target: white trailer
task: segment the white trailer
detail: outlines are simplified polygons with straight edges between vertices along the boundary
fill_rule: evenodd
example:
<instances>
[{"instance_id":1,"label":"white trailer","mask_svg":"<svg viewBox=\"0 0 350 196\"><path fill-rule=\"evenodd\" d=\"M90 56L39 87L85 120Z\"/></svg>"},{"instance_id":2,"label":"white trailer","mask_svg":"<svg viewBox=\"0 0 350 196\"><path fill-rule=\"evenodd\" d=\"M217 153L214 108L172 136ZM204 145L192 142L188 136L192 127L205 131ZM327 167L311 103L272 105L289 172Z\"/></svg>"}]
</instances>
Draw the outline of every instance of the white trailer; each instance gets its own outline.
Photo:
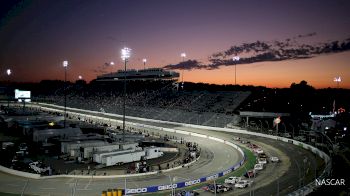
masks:
<instances>
[{"instance_id":1,"label":"white trailer","mask_svg":"<svg viewBox=\"0 0 350 196\"><path fill-rule=\"evenodd\" d=\"M124 149L125 150L130 149L137 150L138 148L139 143L123 143L125 144L120 144L120 149Z\"/></svg>"},{"instance_id":2,"label":"white trailer","mask_svg":"<svg viewBox=\"0 0 350 196\"><path fill-rule=\"evenodd\" d=\"M93 154L101 152L110 152L114 151L119 150L120 145L118 144L115 144L111 145L98 146L88 147L84 147L84 156L82 157L86 158L90 158L93 157Z\"/></svg>"},{"instance_id":3,"label":"white trailer","mask_svg":"<svg viewBox=\"0 0 350 196\"><path fill-rule=\"evenodd\" d=\"M147 159L151 159L160 157L164 155L164 153L160 151L160 148L156 147L158 148L154 148L154 147L152 148L145 148L145 154L146 154L145 158Z\"/></svg>"},{"instance_id":4,"label":"white trailer","mask_svg":"<svg viewBox=\"0 0 350 196\"><path fill-rule=\"evenodd\" d=\"M61 142L61 152L64 153L70 153L72 149L73 150L80 150L80 147L95 147L100 146L107 145L110 143L99 140L87 140L83 141L75 141L65 142Z\"/></svg>"},{"instance_id":5,"label":"white trailer","mask_svg":"<svg viewBox=\"0 0 350 196\"><path fill-rule=\"evenodd\" d=\"M131 149L127 150L121 150L109 152L102 152L94 153L93 156L93 161L97 163L103 163L103 161L101 161L105 158L103 157L118 155L118 154L127 153L133 152L136 150Z\"/></svg>"},{"instance_id":6,"label":"white trailer","mask_svg":"<svg viewBox=\"0 0 350 196\"><path fill-rule=\"evenodd\" d=\"M135 151L133 152L127 152L120 154L103 157L102 163L103 162L105 162L106 166L112 166L112 165L128 163L136 161L140 161L145 155L145 151Z\"/></svg>"}]
</instances>

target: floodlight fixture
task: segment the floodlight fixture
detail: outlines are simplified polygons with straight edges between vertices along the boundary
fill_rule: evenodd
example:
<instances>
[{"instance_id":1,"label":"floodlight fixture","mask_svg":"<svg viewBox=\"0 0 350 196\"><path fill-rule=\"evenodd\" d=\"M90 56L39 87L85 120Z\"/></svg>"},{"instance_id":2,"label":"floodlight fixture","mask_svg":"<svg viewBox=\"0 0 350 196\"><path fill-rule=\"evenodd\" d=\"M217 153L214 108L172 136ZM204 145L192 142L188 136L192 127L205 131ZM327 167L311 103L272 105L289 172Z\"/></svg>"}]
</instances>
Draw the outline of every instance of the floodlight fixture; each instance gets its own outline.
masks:
<instances>
[{"instance_id":1,"label":"floodlight fixture","mask_svg":"<svg viewBox=\"0 0 350 196\"><path fill-rule=\"evenodd\" d=\"M11 69L7 69L6 72L9 77L12 73Z\"/></svg>"},{"instance_id":2,"label":"floodlight fixture","mask_svg":"<svg viewBox=\"0 0 350 196\"><path fill-rule=\"evenodd\" d=\"M63 62L63 67L66 67L64 68L68 67L68 61L66 60L64 61Z\"/></svg>"},{"instance_id":3,"label":"floodlight fixture","mask_svg":"<svg viewBox=\"0 0 350 196\"><path fill-rule=\"evenodd\" d=\"M145 67L147 60L146 58L143 59L144 68L145 70Z\"/></svg>"},{"instance_id":4,"label":"floodlight fixture","mask_svg":"<svg viewBox=\"0 0 350 196\"><path fill-rule=\"evenodd\" d=\"M341 77L339 76L334 78L334 82L341 82Z\"/></svg>"},{"instance_id":5,"label":"floodlight fixture","mask_svg":"<svg viewBox=\"0 0 350 196\"><path fill-rule=\"evenodd\" d=\"M333 81L337 83L337 88L339 88L339 83L342 81L340 76L336 77L335 77Z\"/></svg>"},{"instance_id":6,"label":"floodlight fixture","mask_svg":"<svg viewBox=\"0 0 350 196\"><path fill-rule=\"evenodd\" d=\"M131 49L130 49L126 47L124 47L121 51L121 56L122 60L126 61L129 57L130 58L131 53Z\"/></svg>"}]
</instances>

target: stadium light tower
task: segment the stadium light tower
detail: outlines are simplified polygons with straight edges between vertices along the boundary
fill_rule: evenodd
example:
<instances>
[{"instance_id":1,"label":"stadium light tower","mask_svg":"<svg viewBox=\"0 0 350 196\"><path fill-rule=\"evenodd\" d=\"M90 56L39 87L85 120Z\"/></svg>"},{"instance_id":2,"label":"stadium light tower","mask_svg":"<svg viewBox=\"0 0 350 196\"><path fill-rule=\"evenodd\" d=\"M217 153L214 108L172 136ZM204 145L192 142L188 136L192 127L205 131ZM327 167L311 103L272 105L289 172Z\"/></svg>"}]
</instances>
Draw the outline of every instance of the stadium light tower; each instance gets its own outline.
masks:
<instances>
[{"instance_id":1,"label":"stadium light tower","mask_svg":"<svg viewBox=\"0 0 350 196\"><path fill-rule=\"evenodd\" d=\"M339 85L341 81L341 77L339 76L334 78L334 82L338 83L337 84L337 88L339 88Z\"/></svg>"},{"instance_id":2,"label":"stadium light tower","mask_svg":"<svg viewBox=\"0 0 350 196\"><path fill-rule=\"evenodd\" d=\"M124 47L121 51L121 57L124 62L124 88L123 105L123 143L125 143L125 116L126 100L126 70L127 62L130 57L131 53L131 49Z\"/></svg>"},{"instance_id":3,"label":"stadium light tower","mask_svg":"<svg viewBox=\"0 0 350 196\"><path fill-rule=\"evenodd\" d=\"M186 57L186 53L182 52L184 53L181 53L182 61L183 65L182 74L182 90L184 86L184 62Z\"/></svg>"},{"instance_id":4,"label":"stadium light tower","mask_svg":"<svg viewBox=\"0 0 350 196\"><path fill-rule=\"evenodd\" d=\"M234 56L232 59L234 63L235 69L235 85L237 85L236 80L236 66L237 62L241 59L240 58L239 56Z\"/></svg>"},{"instance_id":5,"label":"stadium light tower","mask_svg":"<svg viewBox=\"0 0 350 196\"><path fill-rule=\"evenodd\" d=\"M66 59L64 62L63 60L63 65L65 72L64 88L64 128L66 128L66 108L67 96L66 89L67 73L68 62Z\"/></svg>"},{"instance_id":6,"label":"stadium light tower","mask_svg":"<svg viewBox=\"0 0 350 196\"><path fill-rule=\"evenodd\" d=\"M145 70L145 67L147 60L146 58L143 59L144 68Z\"/></svg>"},{"instance_id":7,"label":"stadium light tower","mask_svg":"<svg viewBox=\"0 0 350 196\"><path fill-rule=\"evenodd\" d=\"M7 81L8 87L8 91L9 93L10 80L9 82L10 78L11 73L12 75L11 69L7 69L6 72L6 73L8 77L8 83ZM7 100L8 98L8 102L7 106L9 109L10 98L8 93Z\"/></svg>"}]
</instances>

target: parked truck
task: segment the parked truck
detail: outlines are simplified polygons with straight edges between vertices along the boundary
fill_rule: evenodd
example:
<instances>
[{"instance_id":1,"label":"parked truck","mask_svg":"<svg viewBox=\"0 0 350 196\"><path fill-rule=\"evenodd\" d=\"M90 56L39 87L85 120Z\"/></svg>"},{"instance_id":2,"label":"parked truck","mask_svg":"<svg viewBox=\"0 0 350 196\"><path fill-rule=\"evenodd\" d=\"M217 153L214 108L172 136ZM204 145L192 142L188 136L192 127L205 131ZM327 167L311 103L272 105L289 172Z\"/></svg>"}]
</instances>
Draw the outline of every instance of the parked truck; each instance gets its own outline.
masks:
<instances>
[{"instance_id":1,"label":"parked truck","mask_svg":"<svg viewBox=\"0 0 350 196\"><path fill-rule=\"evenodd\" d=\"M112 166L118 164L131 163L129 162L140 161L145 155L145 151L141 151L127 152L119 154L108 156L102 158L102 163L105 163L107 167L108 166Z\"/></svg>"}]
</instances>

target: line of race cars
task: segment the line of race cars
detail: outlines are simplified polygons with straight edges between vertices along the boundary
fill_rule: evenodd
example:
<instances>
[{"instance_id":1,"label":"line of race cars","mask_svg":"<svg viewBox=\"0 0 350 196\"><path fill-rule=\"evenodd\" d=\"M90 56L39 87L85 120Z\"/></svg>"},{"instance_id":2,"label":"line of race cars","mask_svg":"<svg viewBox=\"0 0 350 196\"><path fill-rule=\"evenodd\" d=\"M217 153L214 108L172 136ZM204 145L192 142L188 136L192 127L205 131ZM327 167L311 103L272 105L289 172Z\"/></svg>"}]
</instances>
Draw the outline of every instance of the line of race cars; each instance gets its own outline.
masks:
<instances>
[{"instance_id":1,"label":"line of race cars","mask_svg":"<svg viewBox=\"0 0 350 196\"><path fill-rule=\"evenodd\" d=\"M223 184L218 183L210 184L201 188L205 191L208 191L214 193L221 193L233 190L235 188L241 188L239 189L245 188L250 186L254 183L253 182L252 178L256 178L255 177L260 171L264 170L265 167L269 162L276 163L280 162L279 158L275 156L268 157L266 153L264 152L262 148L251 142L246 140L241 140L241 138L235 136L234 140L239 141L241 142L239 143L245 144L255 155L257 159L253 169L246 171L244 175L242 176L231 176L225 179Z\"/></svg>"}]
</instances>

